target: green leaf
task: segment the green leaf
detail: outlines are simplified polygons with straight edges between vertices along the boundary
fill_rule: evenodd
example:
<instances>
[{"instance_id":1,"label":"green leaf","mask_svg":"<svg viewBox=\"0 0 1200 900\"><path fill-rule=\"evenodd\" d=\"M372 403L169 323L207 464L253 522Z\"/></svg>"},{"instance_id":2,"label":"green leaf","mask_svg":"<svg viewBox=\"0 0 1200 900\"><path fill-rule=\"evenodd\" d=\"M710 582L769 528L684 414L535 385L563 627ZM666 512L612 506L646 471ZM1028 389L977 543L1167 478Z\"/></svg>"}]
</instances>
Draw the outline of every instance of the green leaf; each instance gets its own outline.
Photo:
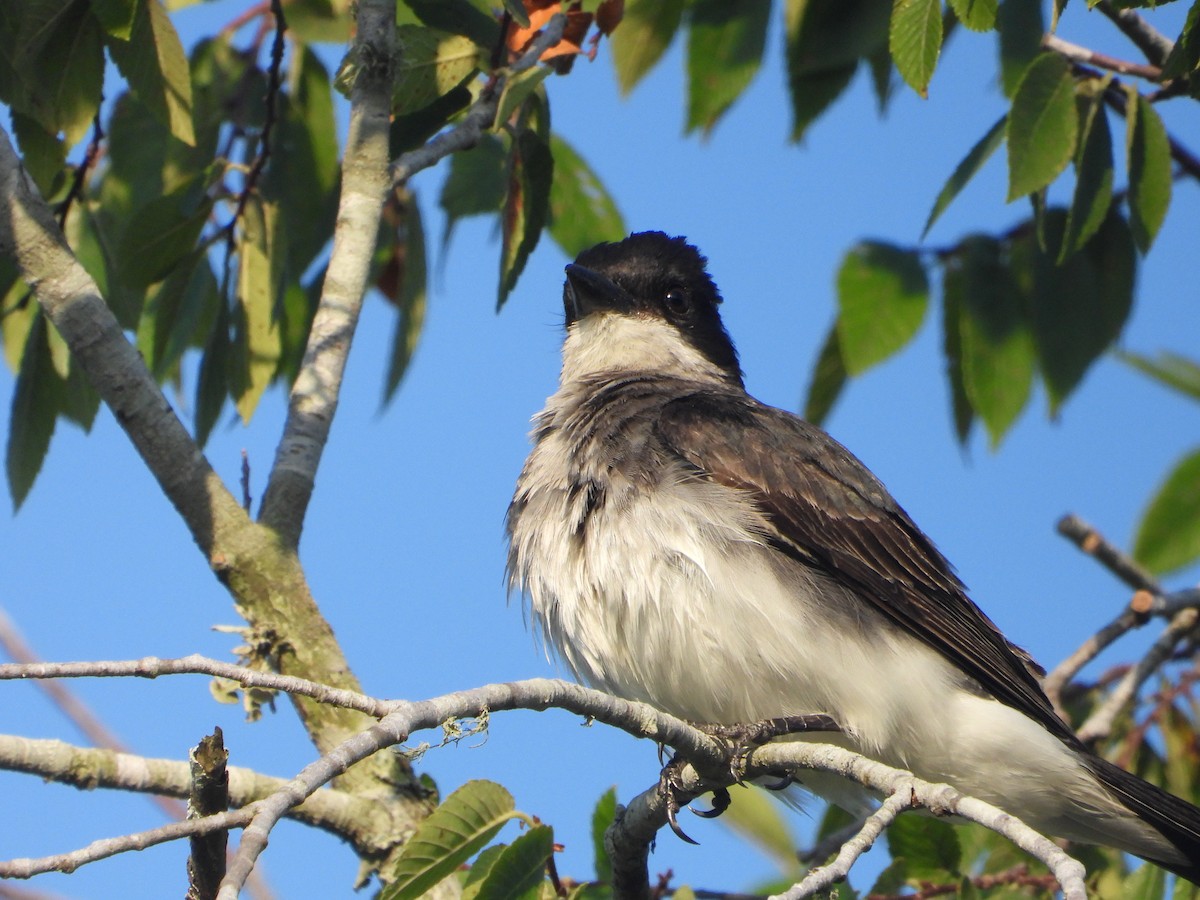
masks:
<instances>
[{"instance_id":1,"label":"green leaf","mask_svg":"<svg viewBox=\"0 0 1200 900\"><path fill-rule=\"evenodd\" d=\"M438 98L433 104L411 113L393 117L389 137L389 148L390 158L394 159L405 153L422 145L430 138L445 127L458 112L469 106L473 99L470 88L461 86Z\"/></svg>"},{"instance_id":2,"label":"green leaf","mask_svg":"<svg viewBox=\"0 0 1200 900\"><path fill-rule=\"evenodd\" d=\"M352 36L354 19L349 10L351 4L345 0L291 0L286 7L287 36L307 44L326 42L345 45ZM401 3L397 9L398 16L406 8Z\"/></svg>"},{"instance_id":3,"label":"green leaf","mask_svg":"<svg viewBox=\"0 0 1200 900\"><path fill-rule=\"evenodd\" d=\"M212 201L202 194L197 199L198 187L194 182L188 182L167 195L146 204L128 226L121 240L119 254L121 280L131 287L145 287L169 274L181 260L194 249L212 206Z\"/></svg>"},{"instance_id":4,"label":"green leaf","mask_svg":"<svg viewBox=\"0 0 1200 900\"><path fill-rule=\"evenodd\" d=\"M1016 90L1026 68L1041 53L1041 44L1045 30L1041 0L1001 0L997 10L996 27L999 39L1001 79L1005 96L1011 98Z\"/></svg>"},{"instance_id":5,"label":"green leaf","mask_svg":"<svg viewBox=\"0 0 1200 900\"><path fill-rule=\"evenodd\" d=\"M1112 201L1113 167L1112 143L1102 95L1098 94L1085 103L1081 111L1082 129L1075 160L1076 182L1073 197L1068 211L1065 234L1058 257L1059 264L1090 240L1104 221Z\"/></svg>"},{"instance_id":6,"label":"green leaf","mask_svg":"<svg viewBox=\"0 0 1200 900\"><path fill-rule=\"evenodd\" d=\"M962 861L962 854L955 827L943 821L921 816L903 815L898 817L886 832L889 851L894 859L903 859L908 879L943 882L957 875Z\"/></svg>"},{"instance_id":7,"label":"green leaf","mask_svg":"<svg viewBox=\"0 0 1200 900\"><path fill-rule=\"evenodd\" d=\"M688 93L687 131L700 129L707 135L752 81L762 62L772 0L741 0L737 4L723 0L696 0L691 4L687 51Z\"/></svg>"},{"instance_id":8,"label":"green leaf","mask_svg":"<svg viewBox=\"0 0 1200 900\"><path fill-rule=\"evenodd\" d=\"M244 424L248 424L263 393L275 376L281 356L282 343L275 299L282 294L282 256L278 245L277 206L251 197L244 210L238 246L238 302L234 319L236 359L243 364L236 366L231 378L236 407Z\"/></svg>"},{"instance_id":9,"label":"green leaf","mask_svg":"<svg viewBox=\"0 0 1200 900\"><path fill-rule=\"evenodd\" d=\"M984 136L971 149L955 169L940 192L932 208L922 233L922 239L926 236L934 223L1004 141L1007 124L1007 114L1000 118Z\"/></svg>"},{"instance_id":10,"label":"green leaf","mask_svg":"<svg viewBox=\"0 0 1200 900\"><path fill-rule=\"evenodd\" d=\"M135 19L139 4L139 0L89 0L92 12L109 35L124 40L129 40L131 36Z\"/></svg>"},{"instance_id":11,"label":"green leaf","mask_svg":"<svg viewBox=\"0 0 1200 900\"><path fill-rule=\"evenodd\" d=\"M795 852L796 842L781 811L781 805L759 788L743 785L730 789L734 800L725 813L725 823L747 839L750 844L761 850L786 874L798 870Z\"/></svg>"},{"instance_id":12,"label":"green leaf","mask_svg":"<svg viewBox=\"0 0 1200 900\"><path fill-rule=\"evenodd\" d=\"M509 153L508 185L501 217L502 247L497 309L501 308L512 290L530 255L537 244L548 215L554 163L549 144L550 130L548 105L541 94L533 94L528 100Z\"/></svg>"},{"instance_id":13,"label":"green leaf","mask_svg":"<svg viewBox=\"0 0 1200 900\"><path fill-rule=\"evenodd\" d=\"M424 229L416 196L411 194L405 207L404 238L404 267L400 283L400 293L397 299L397 319L392 341L392 348L385 382L383 402L385 406L390 402L408 367L423 329L426 308L427 268Z\"/></svg>"},{"instance_id":14,"label":"green leaf","mask_svg":"<svg viewBox=\"0 0 1200 900\"><path fill-rule=\"evenodd\" d=\"M11 113L12 128L22 154L22 163L33 179L43 197L52 197L64 171L68 146L58 136L47 131L38 120L13 109Z\"/></svg>"},{"instance_id":15,"label":"green leaf","mask_svg":"<svg viewBox=\"0 0 1200 900\"><path fill-rule=\"evenodd\" d=\"M1122 219L1114 212L1104 221L1102 229L1082 253L1075 254L1061 264L1055 264L1054 254L1032 248L1034 276L1031 315L1040 364L1050 401L1051 414L1055 413L1069 394L1078 386L1087 370L1104 352L1118 336L1132 306L1134 268L1136 257L1129 231ZM1053 248L1061 243L1066 216L1062 209L1050 209L1044 215L1047 245Z\"/></svg>"},{"instance_id":16,"label":"green leaf","mask_svg":"<svg viewBox=\"0 0 1200 900\"><path fill-rule=\"evenodd\" d=\"M1132 231L1138 247L1144 254L1148 251L1166 215L1172 192L1170 145L1167 134L1160 117L1147 100L1136 93L1136 89L1129 87L1126 111L1127 128L1128 198Z\"/></svg>"},{"instance_id":17,"label":"green leaf","mask_svg":"<svg viewBox=\"0 0 1200 900\"><path fill-rule=\"evenodd\" d=\"M262 185L264 195L278 204L282 222L305 224L284 229L286 272L293 280L301 277L328 241L333 230L337 204L337 188L340 171L337 132L328 72L310 47L300 46L294 51L288 73L288 93L279 97L279 116L272 138L272 152Z\"/></svg>"},{"instance_id":18,"label":"green leaf","mask_svg":"<svg viewBox=\"0 0 1200 900\"><path fill-rule=\"evenodd\" d=\"M844 258L837 277L839 312L837 327L841 356L850 375L858 375L892 355L910 341L921 325L928 305L928 282L918 254L889 244L868 241L855 245Z\"/></svg>"},{"instance_id":19,"label":"green leaf","mask_svg":"<svg viewBox=\"0 0 1200 900\"><path fill-rule=\"evenodd\" d=\"M1165 870L1155 865L1148 863L1144 863L1126 879L1122 887L1122 900L1160 900L1164 895L1167 874Z\"/></svg>"},{"instance_id":20,"label":"green leaf","mask_svg":"<svg viewBox=\"0 0 1200 900\"><path fill-rule=\"evenodd\" d=\"M137 330L137 347L155 377L161 379L176 365L184 352L193 342L198 331L206 333L211 326L219 298L217 284L206 254L198 247L149 293Z\"/></svg>"},{"instance_id":21,"label":"green leaf","mask_svg":"<svg viewBox=\"0 0 1200 900\"><path fill-rule=\"evenodd\" d=\"M1068 62L1057 54L1047 53L1038 57L1028 66L1014 96L1007 127L1009 162L1009 201L1040 190L1048 185L1063 171L1075 152L1079 124L1074 98L1074 82Z\"/></svg>"},{"instance_id":22,"label":"green leaf","mask_svg":"<svg viewBox=\"0 0 1200 900\"><path fill-rule=\"evenodd\" d=\"M1162 351L1154 358L1128 352L1118 352L1118 357L1133 367L1157 380L1161 383L1197 400L1200 400L1200 363L1186 357L1167 351Z\"/></svg>"},{"instance_id":23,"label":"green leaf","mask_svg":"<svg viewBox=\"0 0 1200 900\"><path fill-rule=\"evenodd\" d=\"M85 0L30 0L24 7L12 61L12 70L19 85L13 108L35 118L49 134L63 133L67 146L73 146L87 134L99 109L103 85L104 65L101 28Z\"/></svg>"},{"instance_id":24,"label":"green leaf","mask_svg":"<svg viewBox=\"0 0 1200 900\"><path fill-rule=\"evenodd\" d=\"M438 199L446 219L442 239L443 252L449 243L454 226L459 219L474 215L498 212L505 200L507 184L506 167L507 153L502 139L486 133L474 148L468 151L454 154L450 161L450 170Z\"/></svg>"},{"instance_id":25,"label":"green leaf","mask_svg":"<svg viewBox=\"0 0 1200 900\"><path fill-rule=\"evenodd\" d=\"M160 0L139 0L138 10L129 41L111 38L106 42L114 62L129 84L132 91L158 121L164 124L177 139L190 146L196 143L192 111L192 84L188 60L179 37Z\"/></svg>"},{"instance_id":26,"label":"green leaf","mask_svg":"<svg viewBox=\"0 0 1200 900\"><path fill-rule=\"evenodd\" d=\"M836 322L827 335L815 365L804 408L804 417L809 421L818 425L825 421L845 385L848 376L842 355L838 335L838 327Z\"/></svg>"},{"instance_id":27,"label":"green leaf","mask_svg":"<svg viewBox=\"0 0 1200 900\"><path fill-rule=\"evenodd\" d=\"M405 0L405 5L428 27L452 34L470 38L478 47L488 49L495 47L500 39L499 21L492 11L492 4L486 0Z\"/></svg>"},{"instance_id":28,"label":"green leaf","mask_svg":"<svg viewBox=\"0 0 1200 900\"><path fill-rule=\"evenodd\" d=\"M513 797L504 787L490 781L472 780L456 790L423 821L404 846L395 864L392 883L384 887L379 900L406 900L419 897L457 869L491 840L507 822L515 816Z\"/></svg>"},{"instance_id":29,"label":"green leaf","mask_svg":"<svg viewBox=\"0 0 1200 900\"><path fill-rule=\"evenodd\" d=\"M943 350L946 362L946 374L950 390L952 419L956 438L961 446L966 446L975 420L975 411L967 394L964 380L962 335L963 331L962 292L965 288L965 279L959 278L956 283L946 282L943 292Z\"/></svg>"},{"instance_id":30,"label":"green leaf","mask_svg":"<svg viewBox=\"0 0 1200 900\"><path fill-rule=\"evenodd\" d=\"M28 286L20 276L13 261L0 255L0 334L3 340L3 349L6 363L14 374L19 372L29 334L40 308Z\"/></svg>"},{"instance_id":31,"label":"green leaf","mask_svg":"<svg viewBox=\"0 0 1200 900\"><path fill-rule=\"evenodd\" d=\"M410 113L426 107L470 78L478 70L478 50L474 42L469 38L419 26L405 25L397 27L397 37L400 49L393 91L393 113L398 114Z\"/></svg>"},{"instance_id":32,"label":"green leaf","mask_svg":"<svg viewBox=\"0 0 1200 900\"><path fill-rule=\"evenodd\" d=\"M867 60L870 67L872 86L876 98L877 110L881 117L886 113L894 92L894 80L893 76L894 68L890 54L885 47L870 54Z\"/></svg>"},{"instance_id":33,"label":"green leaf","mask_svg":"<svg viewBox=\"0 0 1200 900\"><path fill-rule=\"evenodd\" d=\"M539 66L520 73L506 80L497 108L496 123L493 130L498 131L503 129L513 115L529 96L555 70L549 66Z\"/></svg>"},{"instance_id":34,"label":"green leaf","mask_svg":"<svg viewBox=\"0 0 1200 900\"><path fill-rule=\"evenodd\" d=\"M621 93L626 96L661 58L678 30L686 0L627 0L621 24L613 33L611 43L614 68Z\"/></svg>"},{"instance_id":35,"label":"green leaf","mask_svg":"<svg viewBox=\"0 0 1200 900\"><path fill-rule=\"evenodd\" d=\"M591 822L591 832L595 864L596 881L610 883L613 876L613 868L604 841L605 833L615 820L617 801L617 787L613 786L602 794L593 811Z\"/></svg>"},{"instance_id":36,"label":"green leaf","mask_svg":"<svg viewBox=\"0 0 1200 900\"><path fill-rule=\"evenodd\" d=\"M626 233L624 221L613 199L595 173L581 156L560 136L554 134L550 140L554 161L554 172L550 195L550 235L567 255L573 258L583 250L599 242L620 240Z\"/></svg>"},{"instance_id":37,"label":"green leaf","mask_svg":"<svg viewBox=\"0 0 1200 900\"><path fill-rule=\"evenodd\" d=\"M217 313L212 332L207 341L202 356L197 380L194 424L197 443L203 448L218 419L229 391L228 372L230 361L230 327L228 307L225 295L225 285L222 283L217 309Z\"/></svg>"},{"instance_id":38,"label":"green leaf","mask_svg":"<svg viewBox=\"0 0 1200 900\"><path fill-rule=\"evenodd\" d=\"M507 848L506 844L501 843L491 845L480 852L467 871L463 881L462 900L475 900L481 886L493 866L499 857Z\"/></svg>"},{"instance_id":39,"label":"green leaf","mask_svg":"<svg viewBox=\"0 0 1200 900\"><path fill-rule=\"evenodd\" d=\"M998 9L998 0L949 0L949 4L958 20L971 31L984 32L992 30L996 25Z\"/></svg>"},{"instance_id":40,"label":"green leaf","mask_svg":"<svg viewBox=\"0 0 1200 900\"><path fill-rule=\"evenodd\" d=\"M936 66L942 43L943 31L941 0L894 0L889 33L889 45L896 67L906 82L923 97L927 96L928 85Z\"/></svg>"},{"instance_id":41,"label":"green leaf","mask_svg":"<svg viewBox=\"0 0 1200 900\"><path fill-rule=\"evenodd\" d=\"M1200 555L1200 449L1191 452L1176 464L1154 496L1139 523L1134 543L1134 557L1154 573L1167 573L1194 562Z\"/></svg>"},{"instance_id":42,"label":"green leaf","mask_svg":"<svg viewBox=\"0 0 1200 900\"><path fill-rule=\"evenodd\" d=\"M19 509L32 487L47 453L63 398L62 382L54 367L47 341L48 326L44 316L39 310L34 317L24 349L13 393L6 458L7 477L15 511Z\"/></svg>"},{"instance_id":43,"label":"green leaf","mask_svg":"<svg viewBox=\"0 0 1200 900\"><path fill-rule=\"evenodd\" d=\"M539 888L545 879L546 864L554 852L552 827L545 825L537 825L515 839L493 862L476 895L477 900L518 900L527 896L537 897Z\"/></svg>"},{"instance_id":44,"label":"green leaf","mask_svg":"<svg viewBox=\"0 0 1200 900\"><path fill-rule=\"evenodd\" d=\"M1193 2L1181 32L1163 66L1163 80L1172 79L1200 71L1200 3Z\"/></svg>"},{"instance_id":45,"label":"green leaf","mask_svg":"<svg viewBox=\"0 0 1200 900\"><path fill-rule=\"evenodd\" d=\"M997 446L1028 401L1032 387L1035 359L1033 340L1023 310L1023 298L998 241L986 236L975 236L963 240L959 253L945 261L944 292L958 304L964 392L987 429L993 447Z\"/></svg>"}]
</instances>

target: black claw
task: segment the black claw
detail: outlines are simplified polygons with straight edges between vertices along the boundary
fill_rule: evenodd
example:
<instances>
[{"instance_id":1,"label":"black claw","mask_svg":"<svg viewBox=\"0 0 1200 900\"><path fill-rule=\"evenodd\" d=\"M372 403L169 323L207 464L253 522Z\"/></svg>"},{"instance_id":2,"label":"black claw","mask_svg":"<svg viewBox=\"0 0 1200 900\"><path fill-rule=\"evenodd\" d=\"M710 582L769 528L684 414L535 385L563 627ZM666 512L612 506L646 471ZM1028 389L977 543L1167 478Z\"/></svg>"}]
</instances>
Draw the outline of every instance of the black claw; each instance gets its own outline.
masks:
<instances>
[{"instance_id":1,"label":"black claw","mask_svg":"<svg viewBox=\"0 0 1200 900\"><path fill-rule=\"evenodd\" d=\"M783 791L795 783L795 777L790 773L785 773L778 782L760 784L763 788L774 792Z\"/></svg>"},{"instance_id":2,"label":"black claw","mask_svg":"<svg viewBox=\"0 0 1200 900\"><path fill-rule=\"evenodd\" d=\"M677 821L677 811L678 807L674 800L673 796L669 796L667 802L667 816L670 827L677 837L686 842L698 846L699 842L695 840L685 833Z\"/></svg>"},{"instance_id":3,"label":"black claw","mask_svg":"<svg viewBox=\"0 0 1200 900\"><path fill-rule=\"evenodd\" d=\"M731 798L727 788L719 788L713 791L712 807L707 810L699 810L689 806L689 809L696 815L705 818L716 818L723 814L731 805Z\"/></svg>"}]
</instances>

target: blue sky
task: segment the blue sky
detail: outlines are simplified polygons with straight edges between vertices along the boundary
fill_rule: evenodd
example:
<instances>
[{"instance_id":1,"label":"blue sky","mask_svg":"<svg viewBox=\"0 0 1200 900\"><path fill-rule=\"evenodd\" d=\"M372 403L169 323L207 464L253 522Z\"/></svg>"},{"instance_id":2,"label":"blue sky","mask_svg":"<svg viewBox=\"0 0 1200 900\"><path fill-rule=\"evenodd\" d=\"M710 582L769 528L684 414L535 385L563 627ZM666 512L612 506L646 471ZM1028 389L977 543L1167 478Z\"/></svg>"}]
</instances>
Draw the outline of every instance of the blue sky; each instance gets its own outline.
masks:
<instances>
[{"instance_id":1,"label":"blue sky","mask_svg":"<svg viewBox=\"0 0 1200 900\"><path fill-rule=\"evenodd\" d=\"M554 388L558 370L563 254L545 238L501 314L493 312L499 249L490 221L460 222L446 256L437 251L427 330L394 404L379 411L392 314L376 297L368 301L301 547L312 587L367 692L416 699L487 682L555 674L504 591L502 517L524 455L529 418ZM881 122L864 75L799 146L791 145L777 20L763 72L708 141L682 137L684 57L678 45L627 101L618 97L607 55L549 83L554 127L586 157L613 193L630 229L687 234L708 256L753 394L775 405L797 410L835 307L834 276L843 252L863 236L915 245L933 198L958 160L1004 110L994 78L995 37L956 33L924 102L903 88ZM1197 409L1106 357L1052 423L1040 394L995 454L978 435L965 453L953 443L935 313L913 347L851 385L828 423L829 430L872 468L957 567L976 600L1011 637L1051 667L1126 600L1124 589L1052 531L1058 516L1076 511L1125 546L1147 498L1174 461L1197 441ZM230 601L107 411L89 436L61 425L38 483L18 516L0 518L4 587L0 602L42 656L57 660L205 654L226 658L237 640L210 627L238 623ZM655 782L655 747L558 712L495 715L485 740L428 752L421 764L447 792L469 778L492 777L513 790L520 808L555 825L564 875L590 875L590 808L610 784L626 799ZM216 723L224 729L232 763L288 776L314 753L286 704L257 724L243 725L238 708L214 705L203 677L131 683L80 681L71 685L137 753L178 759ZM147 800L43 784L29 777L0 773L0 844L6 857L65 851L101 837L155 826L162 817ZM1125 347L1196 353L1200 309L1191 273L1198 188L1181 182L1159 240L1142 273ZM263 858L265 875L280 897L349 896L356 860L328 837L285 824ZM768 861L729 839L723 825L686 821L699 850L664 835L650 866L701 888L745 889L772 872ZM186 847L179 843L37 881L38 889L75 897L156 897L180 890ZM253 495L260 496L281 426L286 397L272 390L249 428L219 426L206 451L216 470L235 486L243 448L250 455ZM1004 207L1004 162L999 154L930 233L930 244L948 243L973 230L1001 230L1026 214L1022 203ZM0 731L82 741L30 684L2 686ZM1128 57L1133 53L1108 24L1074 3L1059 32L1064 38ZM242 4L216 3L189 9L177 19L187 42L233 17ZM435 202L443 173L431 170L414 179L434 248L443 227ZM1189 146L1200 149L1200 114L1172 107L1167 124ZM1105 660L1125 659L1149 634L1132 639ZM12 376L3 370L0 393L11 393Z\"/></svg>"}]
</instances>

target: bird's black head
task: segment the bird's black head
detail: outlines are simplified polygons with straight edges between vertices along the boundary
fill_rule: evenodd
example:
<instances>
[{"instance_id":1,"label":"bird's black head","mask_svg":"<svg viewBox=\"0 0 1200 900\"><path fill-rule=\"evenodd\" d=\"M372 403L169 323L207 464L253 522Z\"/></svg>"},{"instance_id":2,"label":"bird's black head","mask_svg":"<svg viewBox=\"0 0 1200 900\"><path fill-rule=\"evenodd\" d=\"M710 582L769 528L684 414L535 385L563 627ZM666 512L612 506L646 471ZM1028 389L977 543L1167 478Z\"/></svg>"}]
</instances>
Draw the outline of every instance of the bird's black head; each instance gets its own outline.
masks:
<instances>
[{"instance_id":1,"label":"bird's black head","mask_svg":"<svg viewBox=\"0 0 1200 900\"><path fill-rule=\"evenodd\" d=\"M566 266L567 279L564 288L564 304L568 326L593 314L606 312L659 320L671 325L688 344L728 376L740 382L741 372L736 351L723 325L717 308L723 299L706 269L706 258L682 237L672 237L660 232L636 232L620 242L601 243L581 253L573 264Z\"/></svg>"}]
</instances>

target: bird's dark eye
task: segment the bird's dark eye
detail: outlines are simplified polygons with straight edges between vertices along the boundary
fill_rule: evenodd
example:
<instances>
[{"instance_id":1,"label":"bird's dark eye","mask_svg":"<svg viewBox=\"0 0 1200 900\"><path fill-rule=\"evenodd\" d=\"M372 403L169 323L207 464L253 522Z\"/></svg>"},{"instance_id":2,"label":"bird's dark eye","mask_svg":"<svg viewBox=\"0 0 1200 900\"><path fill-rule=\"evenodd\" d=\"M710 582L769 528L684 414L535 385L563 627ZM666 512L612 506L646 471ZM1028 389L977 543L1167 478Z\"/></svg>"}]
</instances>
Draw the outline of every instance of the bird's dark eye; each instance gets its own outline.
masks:
<instances>
[{"instance_id":1,"label":"bird's dark eye","mask_svg":"<svg viewBox=\"0 0 1200 900\"><path fill-rule=\"evenodd\" d=\"M667 289L662 299L667 310L674 315L681 316L688 314L692 308L691 299L687 291L678 287L674 287Z\"/></svg>"}]
</instances>

